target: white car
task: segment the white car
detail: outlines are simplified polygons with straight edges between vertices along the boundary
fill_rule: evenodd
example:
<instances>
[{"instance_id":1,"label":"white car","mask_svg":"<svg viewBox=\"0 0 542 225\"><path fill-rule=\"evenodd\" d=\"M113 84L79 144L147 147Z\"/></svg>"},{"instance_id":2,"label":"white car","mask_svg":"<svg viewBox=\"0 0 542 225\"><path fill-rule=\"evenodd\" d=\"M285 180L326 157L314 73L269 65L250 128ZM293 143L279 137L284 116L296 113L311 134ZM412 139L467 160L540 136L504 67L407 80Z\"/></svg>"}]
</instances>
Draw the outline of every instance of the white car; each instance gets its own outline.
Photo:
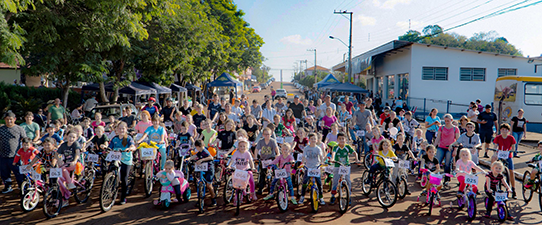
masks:
<instances>
[{"instance_id":1,"label":"white car","mask_svg":"<svg viewBox=\"0 0 542 225\"><path fill-rule=\"evenodd\" d=\"M278 89L276 90L275 99L281 97L285 98L286 100L287 98L287 91L284 89Z\"/></svg>"}]
</instances>

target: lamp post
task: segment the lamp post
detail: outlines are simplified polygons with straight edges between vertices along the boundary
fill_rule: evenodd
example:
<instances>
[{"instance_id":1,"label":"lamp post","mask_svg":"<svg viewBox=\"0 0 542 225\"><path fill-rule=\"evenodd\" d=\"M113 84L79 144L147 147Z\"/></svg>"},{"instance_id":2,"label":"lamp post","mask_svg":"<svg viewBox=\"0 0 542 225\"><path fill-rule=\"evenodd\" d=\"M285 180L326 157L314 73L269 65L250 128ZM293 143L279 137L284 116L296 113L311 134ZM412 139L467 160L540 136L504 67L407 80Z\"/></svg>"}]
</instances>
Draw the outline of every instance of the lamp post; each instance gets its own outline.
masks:
<instances>
[{"instance_id":1,"label":"lamp post","mask_svg":"<svg viewBox=\"0 0 542 225\"><path fill-rule=\"evenodd\" d=\"M344 45L349 48L349 52L348 65L348 71L346 71L348 74L348 83L352 82L351 81L352 68L351 65L351 46L348 45L343 41L339 38L333 36L329 36L330 39L334 39L339 41Z\"/></svg>"},{"instance_id":2,"label":"lamp post","mask_svg":"<svg viewBox=\"0 0 542 225\"><path fill-rule=\"evenodd\" d=\"M351 52L352 46L352 18L353 12L349 12L345 10L346 11L335 11L334 14L349 14L350 16L350 28L349 41L349 45L347 46L349 49L349 57L348 70L348 74L349 84L351 81L352 71L352 67L351 62L352 56ZM346 45L345 43L341 41L342 43ZM330 38L332 38L331 35Z\"/></svg>"}]
</instances>

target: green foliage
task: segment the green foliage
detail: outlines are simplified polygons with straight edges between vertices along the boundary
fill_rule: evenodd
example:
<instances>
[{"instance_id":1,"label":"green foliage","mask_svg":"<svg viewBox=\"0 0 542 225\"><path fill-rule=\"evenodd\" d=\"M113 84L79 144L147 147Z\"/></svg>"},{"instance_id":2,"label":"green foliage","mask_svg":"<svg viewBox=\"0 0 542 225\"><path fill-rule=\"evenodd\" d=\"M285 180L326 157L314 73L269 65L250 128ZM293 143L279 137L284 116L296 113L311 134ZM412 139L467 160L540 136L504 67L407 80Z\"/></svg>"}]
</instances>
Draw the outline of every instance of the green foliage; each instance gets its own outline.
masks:
<instances>
[{"instance_id":1,"label":"green foliage","mask_svg":"<svg viewBox=\"0 0 542 225\"><path fill-rule=\"evenodd\" d=\"M306 76L308 77L304 77L299 83L305 86L310 87L312 88L315 82L315 80L314 76ZM319 76L317 76L316 81L316 82L320 82L323 78Z\"/></svg>"},{"instance_id":2,"label":"green foliage","mask_svg":"<svg viewBox=\"0 0 542 225\"><path fill-rule=\"evenodd\" d=\"M252 73L252 75L256 76L258 82L260 83L264 83L271 78L272 78L272 76L269 72L271 68L264 65L261 68L257 67L258 68L253 68Z\"/></svg>"},{"instance_id":3,"label":"green foliage","mask_svg":"<svg viewBox=\"0 0 542 225\"><path fill-rule=\"evenodd\" d=\"M505 37L498 37L498 34L494 31L476 33L470 38L454 33L443 33L443 29L437 25L429 25L423 29L423 36L419 31L410 30L405 34L399 37L398 40L401 40L426 44L430 44L444 46L474 50L479 51L490 52L509 55L522 56L522 53L513 45L509 43Z\"/></svg>"}]
</instances>

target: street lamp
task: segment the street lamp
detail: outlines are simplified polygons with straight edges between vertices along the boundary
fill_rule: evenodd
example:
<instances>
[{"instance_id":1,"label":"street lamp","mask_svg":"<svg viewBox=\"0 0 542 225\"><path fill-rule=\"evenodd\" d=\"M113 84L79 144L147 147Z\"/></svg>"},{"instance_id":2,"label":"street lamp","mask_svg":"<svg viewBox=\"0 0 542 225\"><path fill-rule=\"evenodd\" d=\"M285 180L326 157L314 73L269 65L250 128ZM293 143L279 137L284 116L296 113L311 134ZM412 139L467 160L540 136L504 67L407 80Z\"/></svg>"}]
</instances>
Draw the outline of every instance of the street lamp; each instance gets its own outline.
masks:
<instances>
[{"instance_id":1,"label":"street lamp","mask_svg":"<svg viewBox=\"0 0 542 225\"><path fill-rule=\"evenodd\" d=\"M343 41L339 38L333 36L329 36L330 39L333 39L338 40L347 47L348 47L349 51L348 66L348 72L347 70L348 76L348 83L352 82L351 81L352 72L351 57L351 46L348 45Z\"/></svg>"}]
</instances>

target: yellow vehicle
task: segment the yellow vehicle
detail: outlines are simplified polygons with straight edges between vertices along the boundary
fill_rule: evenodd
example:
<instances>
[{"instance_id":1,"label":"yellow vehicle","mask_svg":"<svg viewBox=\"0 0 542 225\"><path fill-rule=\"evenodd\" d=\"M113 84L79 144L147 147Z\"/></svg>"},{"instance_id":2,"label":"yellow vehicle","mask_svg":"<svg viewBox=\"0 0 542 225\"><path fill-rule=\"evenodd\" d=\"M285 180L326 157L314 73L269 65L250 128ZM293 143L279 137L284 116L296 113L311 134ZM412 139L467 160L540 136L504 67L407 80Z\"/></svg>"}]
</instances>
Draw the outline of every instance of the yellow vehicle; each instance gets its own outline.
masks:
<instances>
[{"instance_id":1,"label":"yellow vehicle","mask_svg":"<svg viewBox=\"0 0 542 225\"><path fill-rule=\"evenodd\" d=\"M528 131L542 133L542 77L530 76L504 76L497 78L496 82L494 99L495 111L498 114L500 123L509 123L512 118L517 115L518 109L524 109L524 117L528 120L527 127Z\"/></svg>"}]
</instances>

